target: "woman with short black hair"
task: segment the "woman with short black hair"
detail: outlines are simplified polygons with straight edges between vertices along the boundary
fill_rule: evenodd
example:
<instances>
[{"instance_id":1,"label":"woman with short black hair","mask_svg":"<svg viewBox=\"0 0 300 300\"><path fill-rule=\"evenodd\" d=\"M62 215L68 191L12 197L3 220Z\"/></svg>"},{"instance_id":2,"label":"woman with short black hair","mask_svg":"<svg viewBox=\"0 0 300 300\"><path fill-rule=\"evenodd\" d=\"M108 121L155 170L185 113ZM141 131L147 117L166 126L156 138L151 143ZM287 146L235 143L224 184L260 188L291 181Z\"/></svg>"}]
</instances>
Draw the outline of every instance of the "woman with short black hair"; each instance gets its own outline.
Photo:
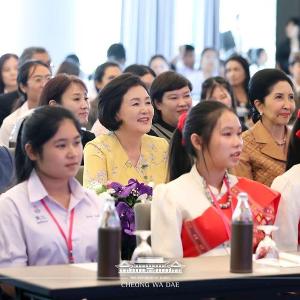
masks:
<instances>
[{"instance_id":1,"label":"woman with short black hair","mask_svg":"<svg viewBox=\"0 0 300 300\"><path fill-rule=\"evenodd\" d=\"M84 150L84 176L83 178L84 186L88 187L95 183L105 184L109 181L117 181L125 185L131 177L143 182L151 182L158 183L165 182L166 178L166 165L168 144L162 139L156 137L152 137L146 134L150 131L153 115L153 107L145 85L140 78L128 73L126 73L114 79L103 88L99 95L99 121L111 132L99 136L95 139L87 144Z\"/></svg>"},{"instance_id":2,"label":"woman with short black hair","mask_svg":"<svg viewBox=\"0 0 300 300\"><path fill-rule=\"evenodd\" d=\"M191 98L192 84L188 79L181 75L173 71L168 71L159 75L153 82L150 91L150 95L153 102L154 110L155 114L152 126L149 134L155 136L161 137L165 139L169 142L177 125L178 119L182 113L186 112L192 107L192 96Z\"/></svg>"},{"instance_id":3,"label":"woman with short black hair","mask_svg":"<svg viewBox=\"0 0 300 300\"><path fill-rule=\"evenodd\" d=\"M237 176L241 176L258 181L268 186L270 186L274 178L282 174L285 169L287 150L287 146L290 135L290 131L287 125L295 109L294 90L294 85L290 78L283 72L277 69L264 69L257 72L251 79L249 86L249 97L252 107L252 119L255 125L243 133L244 146L239 165L236 166L233 171Z\"/></svg>"}]
</instances>

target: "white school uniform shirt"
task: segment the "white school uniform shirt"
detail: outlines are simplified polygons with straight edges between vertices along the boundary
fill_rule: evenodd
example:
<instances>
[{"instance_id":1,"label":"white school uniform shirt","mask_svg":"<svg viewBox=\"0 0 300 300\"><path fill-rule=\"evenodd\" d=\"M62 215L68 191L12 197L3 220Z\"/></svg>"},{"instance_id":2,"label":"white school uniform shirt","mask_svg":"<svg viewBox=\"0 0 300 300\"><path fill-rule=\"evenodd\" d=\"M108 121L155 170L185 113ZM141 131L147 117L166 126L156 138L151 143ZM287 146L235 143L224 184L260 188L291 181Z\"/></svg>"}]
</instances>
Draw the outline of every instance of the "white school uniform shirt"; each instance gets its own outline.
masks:
<instances>
[{"instance_id":1,"label":"white school uniform shirt","mask_svg":"<svg viewBox=\"0 0 300 300\"><path fill-rule=\"evenodd\" d=\"M172 181L166 184L160 184L154 189L151 207L151 243L154 254L160 256L167 258L183 258L183 250L181 238L181 232L183 221L197 218L203 214L211 205L211 204L205 193L203 185L203 179L198 172L195 165L194 165L189 173L187 173ZM228 250L226 246L222 245L207 252L203 255L229 255ZM224 183L218 196L217 189L210 187L212 191L216 196L219 201L228 190ZM229 175L230 188L238 182L237 177Z\"/></svg>"},{"instance_id":2,"label":"white school uniform shirt","mask_svg":"<svg viewBox=\"0 0 300 300\"><path fill-rule=\"evenodd\" d=\"M0 145L3 145L7 147L9 146L9 138L15 125L18 121L19 119L23 119L27 114L31 113L32 110L28 108L28 105L27 100L24 104L4 119L0 129Z\"/></svg>"},{"instance_id":3,"label":"white school uniform shirt","mask_svg":"<svg viewBox=\"0 0 300 300\"><path fill-rule=\"evenodd\" d=\"M272 234L273 238L276 243L277 247L281 250L288 251L297 251L298 245L298 225L300 217L300 201L299 197L300 193L300 164L295 165L283 174L275 178L271 186L271 188L281 193L281 196L275 221L275 225L279 227L278 231L274 231Z\"/></svg>"},{"instance_id":4,"label":"white school uniform shirt","mask_svg":"<svg viewBox=\"0 0 300 300\"><path fill-rule=\"evenodd\" d=\"M17 185L0 196L0 267L35 265L69 264L67 245L61 233L51 217L42 204L41 200L43 199L62 228L67 238L68 238L70 215L72 208L74 208L74 219L72 237L74 263L95 262L97 258L97 231L99 224L99 216L103 210L103 202L98 198L94 192L84 189L76 179L72 178L69 182L71 193L69 208L66 209L48 195L48 194L34 169L29 179Z\"/></svg>"}]
</instances>

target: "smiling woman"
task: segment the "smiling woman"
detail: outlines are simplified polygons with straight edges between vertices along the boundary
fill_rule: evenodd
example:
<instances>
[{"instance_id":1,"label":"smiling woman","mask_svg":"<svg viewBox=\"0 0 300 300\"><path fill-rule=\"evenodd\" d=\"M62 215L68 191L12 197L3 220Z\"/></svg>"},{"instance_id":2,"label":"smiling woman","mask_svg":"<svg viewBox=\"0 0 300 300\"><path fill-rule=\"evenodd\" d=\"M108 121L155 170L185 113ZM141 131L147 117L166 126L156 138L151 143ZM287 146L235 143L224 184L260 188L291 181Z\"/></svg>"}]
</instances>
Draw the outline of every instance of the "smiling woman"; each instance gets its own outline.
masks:
<instances>
[{"instance_id":1,"label":"smiling woman","mask_svg":"<svg viewBox=\"0 0 300 300\"><path fill-rule=\"evenodd\" d=\"M84 129L88 122L89 106L87 94L87 89L83 81L79 78L77 76L64 74L59 74L50 80L45 86L42 92L39 105L42 106L46 105L55 106L60 105L71 111L77 118L81 125L82 144L84 148L86 143L94 139L96 135Z\"/></svg>"},{"instance_id":2,"label":"smiling woman","mask_svg":"<svg viewBox=\"0 0 300 300\"><path fill-rule=\"evenodd\" d=\"M84 152L84 186L88 187L95 183L100 183L105 184L109 181L116 181L122 184L126 184L131 177L142 182L148 182L161 183L166 181L166 166L168 145L166 141L160 138L148 136L147 134L151 127L153 115L153 107L145 85L139 77L126 73L114 79L104 87L99 96L99 121L111 132L101 135L86 145Z\"/></svg>"},{"instance_id":3,"label":"smiling woman","mask_svg":"<svg viewBox=\"0 0 300 300\"><path fill-rule=\"evenodd\" d=\"M255 124L252 128L243 133L244 146L239 165L234 168L234 173L239 176L243 176L257 181L270 186L274 178L284 173L287 154L287 147L290 135L290 131L287 125L295 109L294 90L294 86L291 80L286 74L279 70L275 69L264 69L256 73L251 79L249 86L249 97L253 110L252 118Z\"/></svg>"},{"instance_id":4,"label":"smiling woman","mask_svg":"<svg viewBox=\"0 0 300 300\"><path fill-rule=\"evenodd\" d=\"M169 142L177 125L178 120L181 114L188 111L192 105L192 96L191 98L192 85L188 79L177 73L170 70L159 75L153 82L151 86L150 93L154 105L155 117L151 130L148 134L164 138Z\"/></svg>"}]
</instances>

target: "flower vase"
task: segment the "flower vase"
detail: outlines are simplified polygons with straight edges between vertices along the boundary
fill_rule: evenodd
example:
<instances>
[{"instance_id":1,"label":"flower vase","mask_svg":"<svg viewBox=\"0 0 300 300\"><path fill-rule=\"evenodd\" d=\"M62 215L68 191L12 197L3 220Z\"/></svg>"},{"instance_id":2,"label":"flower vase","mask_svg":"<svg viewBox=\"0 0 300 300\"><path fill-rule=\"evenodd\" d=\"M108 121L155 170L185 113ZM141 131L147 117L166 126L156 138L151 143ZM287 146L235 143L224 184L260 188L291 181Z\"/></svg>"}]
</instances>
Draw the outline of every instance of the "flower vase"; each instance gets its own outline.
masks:
<instances>
[{"instance_id":1,"label":"flower vase","mask_svg":"<svg viewBox=\"0 0 300 300\"><path fill-rule=\"evenodd\" d=\"M136 246L136 238L134 234L133 233L135 230L135 224L134 211L132 207L131 207L121 199L117 201L116 202L116 208L119 215L122 230L121 233L121 242L122 240L121 249L121 256L122 260L130 260L133 252Z\"/></svg>"}]
</instances>

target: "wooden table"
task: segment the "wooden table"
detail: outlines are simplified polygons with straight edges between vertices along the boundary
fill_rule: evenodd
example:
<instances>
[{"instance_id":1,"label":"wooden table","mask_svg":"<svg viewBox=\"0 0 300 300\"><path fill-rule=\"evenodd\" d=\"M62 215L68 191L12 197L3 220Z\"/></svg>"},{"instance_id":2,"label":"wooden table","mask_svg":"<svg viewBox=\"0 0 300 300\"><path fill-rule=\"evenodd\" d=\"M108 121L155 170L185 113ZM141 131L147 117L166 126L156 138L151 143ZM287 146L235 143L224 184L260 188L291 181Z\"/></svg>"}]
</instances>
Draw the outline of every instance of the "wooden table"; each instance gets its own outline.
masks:
<instances>
[{"instance_id":1,"label":"wooden table","mask_svg":"<svg viewBox=\"0 0 300 300\"><path fill-rule=\"evenodd\" d=\"M276 299L278 293L283 294L290 291L300 292L300 267L290 268L278 268L272 267L264 268L258 265L254 265L254 272L250 274L233 274L229 272L229 256L220 257L204 257L185 259L181 260L184 266L183 274L173 275L164 274L158 275L142 275L133 278L125 277L115 281L100 281L96 279L96 272L79 268L73 265L45 266L40 267L8 268L0 269L0 281L13 285L17 288L19 298L29 295L34 295L35 299L129 299L149 299L153 300L162 299L191 299L205 297L217 297L221 296L230 299Z\"/></svg>"}]
</instances>

